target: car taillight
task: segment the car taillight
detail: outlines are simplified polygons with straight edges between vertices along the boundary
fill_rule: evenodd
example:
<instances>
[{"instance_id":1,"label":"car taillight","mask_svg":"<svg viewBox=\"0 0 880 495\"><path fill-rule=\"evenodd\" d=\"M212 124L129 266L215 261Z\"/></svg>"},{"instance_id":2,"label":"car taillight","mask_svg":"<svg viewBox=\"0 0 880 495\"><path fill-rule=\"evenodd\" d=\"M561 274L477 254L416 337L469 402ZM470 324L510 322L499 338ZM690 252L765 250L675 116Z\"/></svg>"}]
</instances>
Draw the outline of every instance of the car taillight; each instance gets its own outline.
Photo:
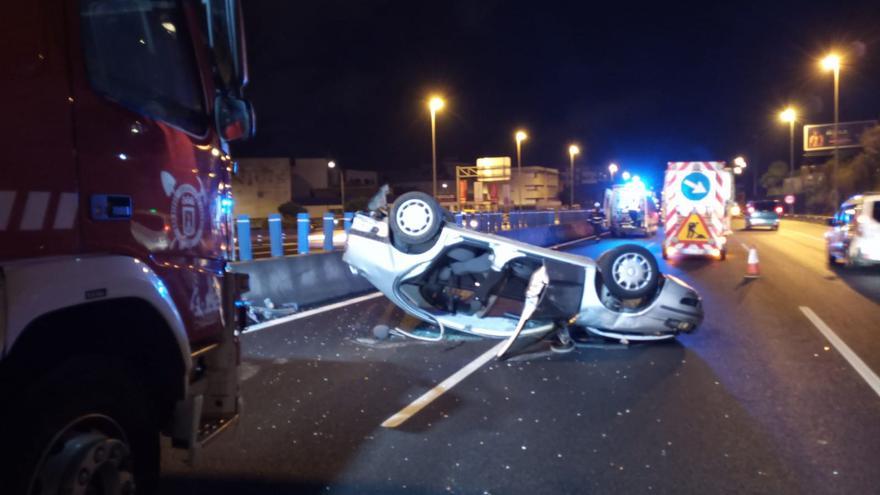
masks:
<instances>
[{"instance_id":1,"label":"car taillight","mask_svg":"<svg viewBox=\"0 0 880 495\"><path fill-rule=\"evenodd\" d=\"M782 214L783 212L783 207L779 206L778 205L775 209L775 212L778 214Z\"/></svg>"}]
</instances>

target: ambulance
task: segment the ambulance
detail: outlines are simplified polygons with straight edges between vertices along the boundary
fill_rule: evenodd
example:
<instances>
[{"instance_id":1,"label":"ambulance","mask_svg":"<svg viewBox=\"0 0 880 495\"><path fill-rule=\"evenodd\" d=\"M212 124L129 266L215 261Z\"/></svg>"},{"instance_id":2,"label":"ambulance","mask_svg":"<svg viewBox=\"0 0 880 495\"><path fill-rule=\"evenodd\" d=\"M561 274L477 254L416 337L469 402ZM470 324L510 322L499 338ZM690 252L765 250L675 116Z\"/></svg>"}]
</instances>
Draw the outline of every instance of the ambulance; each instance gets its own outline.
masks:
<instances>
[{"instance_id":1,"label":"ambulance","mask_svg":"<svg viewBox=\"0 0 880 495\"><path fill-rule=\"evenodd\" d=\"M613 237L623 237L631 235L639 235L647 237L653 236L659 228L659 212L653 193L649 191L637 175L624 184L615 185L610 189L606 189L604 201L604 208L605 216L604 225Z\"/></svg>"},{"instance_id":2,"label":"ambulance","mask_svg":"<svg viewBox=\"0 0 880 495\"><path fill-rule=\"evenodd\" d=\"M722 260L726 259L727 249L727 237L730 233L731 207L734 196L734 183L732 174L723 161L681 162L668 162L663 189L663 220L665 232L662 253L664 259L675 256L709 256Z\"/></svg>"}]
</instances>

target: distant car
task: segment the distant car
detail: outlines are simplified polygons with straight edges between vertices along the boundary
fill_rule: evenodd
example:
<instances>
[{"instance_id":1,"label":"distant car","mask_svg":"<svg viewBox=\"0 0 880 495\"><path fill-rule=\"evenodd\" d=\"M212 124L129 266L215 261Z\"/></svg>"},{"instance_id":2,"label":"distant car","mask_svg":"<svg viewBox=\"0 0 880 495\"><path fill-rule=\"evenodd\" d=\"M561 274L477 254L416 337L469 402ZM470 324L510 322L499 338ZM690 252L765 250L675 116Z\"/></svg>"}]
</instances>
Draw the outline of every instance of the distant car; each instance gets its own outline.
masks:
<instances>
[{"instance_id":1,"label":"distant car","mask_svg":"<svg viewBox=\"0 0 880 495\"><path fill-rule=\"evenodd\" d=\"M880 192L855 195L844 202L836 213L828 222L832 228L825 234L828 258L828 263L833 266L840 262L848 266L880 264Z\"/></svg>"},{"instance_id":2,"label":"distant car","mask_svg":"<svg viewBox=\"0 0 880 495\"><path fill-rule=\"evenodd\" d=\"M768 227L772 230L778 230L780 218L784 211L781 202L774 200L766 200L764 201L756 201L748 203L744 217L745 219L745 228L750 229L757 226Z\"/></svg>"},{"instance_id":3,"label":"distant car","mask_svg":"<svg viewBox=\"0 0 880 495\"><path fill-rule=\"evenodd\" d=\"M358 213L354 218L343 259L354 271L367 279L397 305L412 316L445 328L491 338L507 338L511 342L521 334L543 335L570 325L584 328L591 333L614 339L641 340L658 340L693 331L703 320L702 302L694 290L674 276L660 274L654 256L642 246L620 245L594 260L458 227L431 196L418 192L411 192L398 197L389 211L375 210L368 214Z\"/></svg>"}]
</instances>

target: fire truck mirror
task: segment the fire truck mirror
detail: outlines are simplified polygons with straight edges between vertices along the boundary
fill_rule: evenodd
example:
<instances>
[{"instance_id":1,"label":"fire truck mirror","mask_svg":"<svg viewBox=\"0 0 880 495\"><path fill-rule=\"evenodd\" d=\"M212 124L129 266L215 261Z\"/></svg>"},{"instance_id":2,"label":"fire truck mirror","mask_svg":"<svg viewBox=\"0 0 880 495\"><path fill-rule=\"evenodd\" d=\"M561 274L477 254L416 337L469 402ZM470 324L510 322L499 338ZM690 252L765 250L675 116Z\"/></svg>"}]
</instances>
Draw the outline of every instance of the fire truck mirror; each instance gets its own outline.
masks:
<instances>
[{"instance_id":1,"label":"fire truck mirror","mask_svg":"<svg viewBox=\"0 0 880 495\"><path fill-rule=\"evenodd\" d=\"M246 100L227 95L220 95L216 98L214 107L215 113L215 123L219 134L224 140L229 141L242 140L250 138L255 133L255 117L253 109L250 103Z\"/></svg>"}]
</instances>

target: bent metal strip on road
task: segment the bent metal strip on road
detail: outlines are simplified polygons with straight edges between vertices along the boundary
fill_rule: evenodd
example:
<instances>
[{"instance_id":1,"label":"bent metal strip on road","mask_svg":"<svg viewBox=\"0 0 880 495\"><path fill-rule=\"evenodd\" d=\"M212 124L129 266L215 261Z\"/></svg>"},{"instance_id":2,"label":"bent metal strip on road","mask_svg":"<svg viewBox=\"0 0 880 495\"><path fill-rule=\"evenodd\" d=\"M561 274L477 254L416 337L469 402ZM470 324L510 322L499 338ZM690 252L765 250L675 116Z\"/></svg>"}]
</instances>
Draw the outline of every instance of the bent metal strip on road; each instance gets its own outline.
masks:
<instances>
[{"instance_id":1,"label":"bent metal strip on road","mask_svg":"<svg viewBox=\"0 0 880 495\"><path fill-rule=\"evenodd\" d=\"M431 389L402 409L384 421L381 426L387 428L395 428L401 425L411 417L487 363L493 359L495 355L507 341L501 341L478 357Z\"/></svg>"},{"instance_id":2,"label":"bent metal strip on road","mask_svg":"<svg viewBox=\"0 0 880 495\"><path fill-rule=\"evenodd\" d=\"M835 348L874 391L880 397L880 379L844 341L838 337L836 333L810 308L805 306L800 306L799 309Z\"/></svg>"}]
</instances>

